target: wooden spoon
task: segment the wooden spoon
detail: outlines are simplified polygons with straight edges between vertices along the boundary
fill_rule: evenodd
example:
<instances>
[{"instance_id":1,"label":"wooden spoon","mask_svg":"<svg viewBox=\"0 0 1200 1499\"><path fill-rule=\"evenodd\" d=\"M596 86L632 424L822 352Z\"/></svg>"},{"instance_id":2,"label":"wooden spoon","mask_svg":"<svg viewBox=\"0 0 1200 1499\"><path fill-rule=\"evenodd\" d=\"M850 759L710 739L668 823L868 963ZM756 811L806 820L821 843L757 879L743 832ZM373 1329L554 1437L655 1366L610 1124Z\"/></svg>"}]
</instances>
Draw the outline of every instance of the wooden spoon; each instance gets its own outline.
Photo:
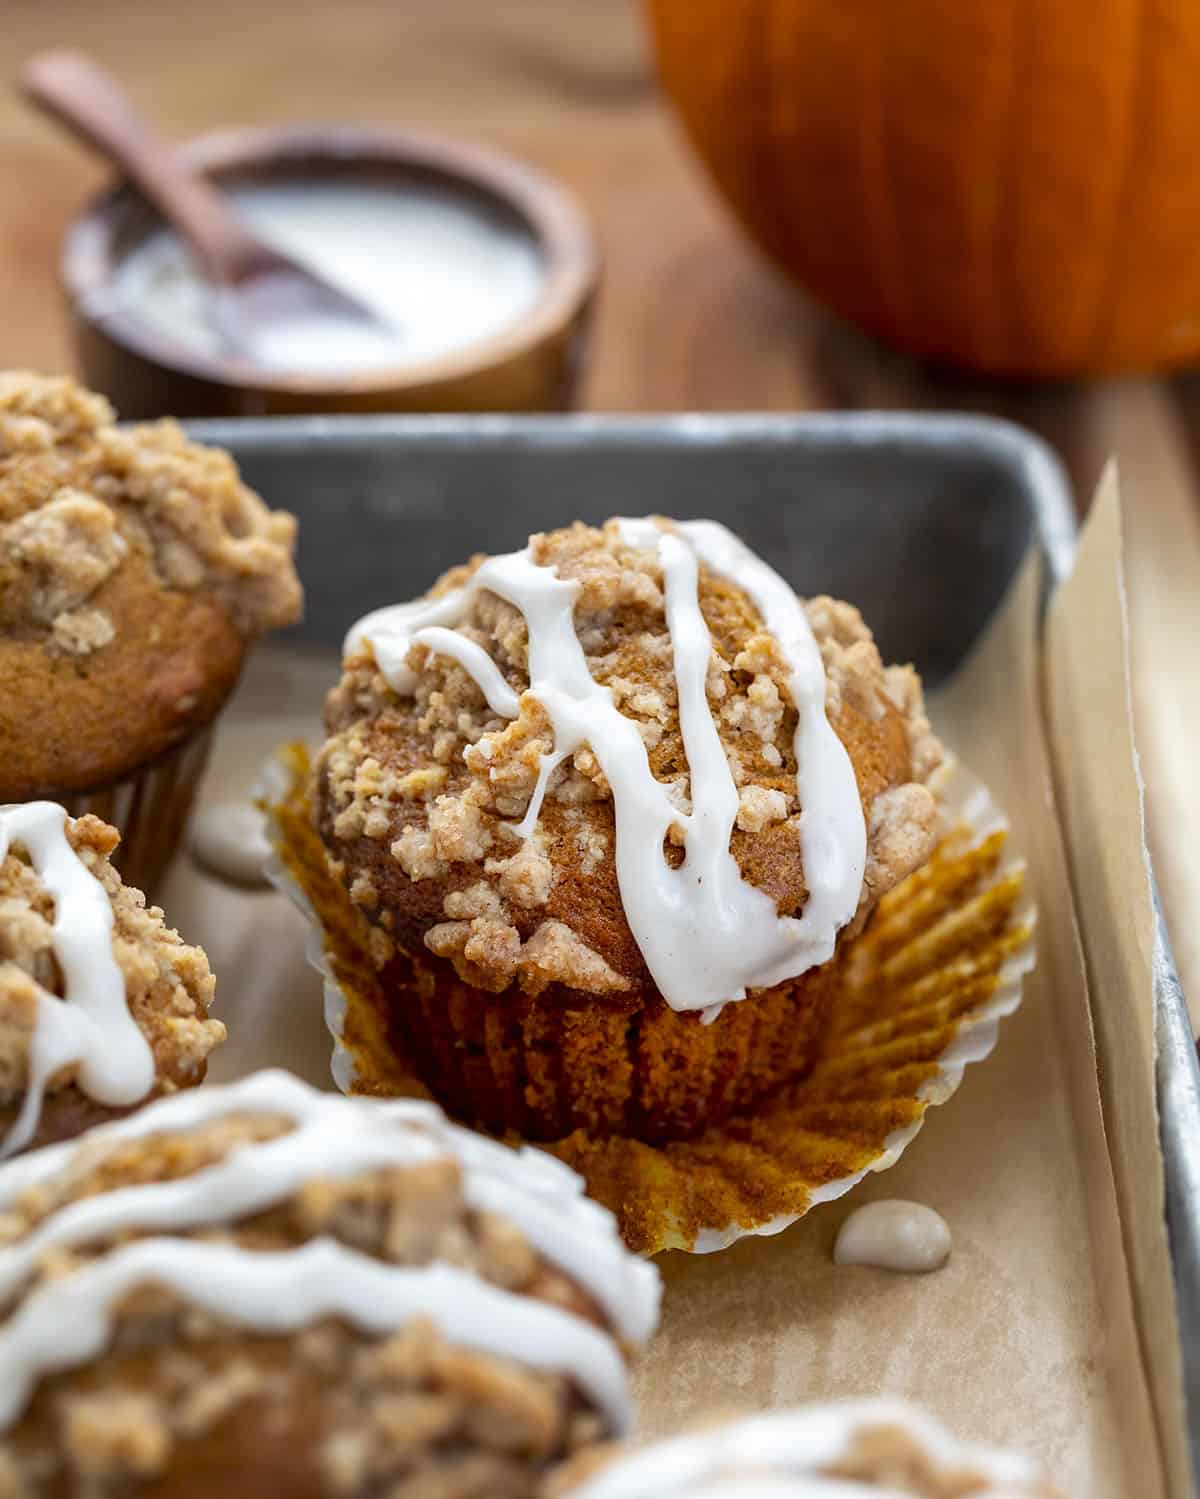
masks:
<instances>
[{"instance_id":1,"label":"wooden spoon","mask_svg":"<svg viewBox=\"0 0 1200 1499\"><path fill-rule=\"evenodd\" d=\"M210 301L212 322L228 353L254 360L257 341L267 326L287 322L316 325L323 319L358 324L367 338L374 334L394 346L399 331L364 304L258 238L247 227L220 192L208 180L193 172L140 115L116 79L93 60L75 51L51 51L32 58L22 72L22 88L30 100L124 170L188 245L214 293Z\"/></svg>"}]
</instances>

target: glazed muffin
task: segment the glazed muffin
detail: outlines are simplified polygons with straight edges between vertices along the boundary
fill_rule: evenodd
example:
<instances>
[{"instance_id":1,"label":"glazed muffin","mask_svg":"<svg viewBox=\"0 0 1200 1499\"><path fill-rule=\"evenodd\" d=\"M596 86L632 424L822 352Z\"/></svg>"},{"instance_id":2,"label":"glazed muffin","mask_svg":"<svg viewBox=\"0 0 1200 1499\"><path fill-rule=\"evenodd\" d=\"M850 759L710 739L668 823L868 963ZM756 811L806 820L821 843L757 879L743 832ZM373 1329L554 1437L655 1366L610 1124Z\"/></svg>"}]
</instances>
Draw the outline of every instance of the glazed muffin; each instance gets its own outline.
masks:
<instances>
[{"instance_id":1,"label":"glazed muffin","mask_svg":"<svg viewBox=\"0 0 1200 1499\"><path fill-rule=\"evenodd\" d=\"M583 1197L571 1171L536 1152L517 1153L454 1128L431 1104L353 1100L316 1092L283 1072L161 1101L79 1143L30 1155L0 1171L0 1363L6 1374L0 1394L0 1491L27 1496L161 1496L195 1499L215 1493L349 1499L516 1499L533 1494L554 1465L629 1427L626 1359L650 1335L658 1315L658 1274L623 1250L609 1214Z\"/></svg>"},{"instance_id":2,"label":"glazed muffin","mask_svg":"<svg viewBox=\"0 0 1200 1499\"><path fill-rule=\"evenodd\" d=\"M849 1499L877 1494L903 1499L1062 1499L1037 1464L1020 1454L961 1442L918 1409L894 1400L877 1399L788 1409L674 1438L614 1460L608 1454L581 1457L548 1485L547 1499L749 1499Z\"/></svg>"},{"instance_id":3,"label":"glazed muffin","mask_svg":"<svg viewBox=\"0 0 1200 1499\"><path fill-rule=\"evenodd\" d=\"M369 615L348 637L343 678L326 705L327 738L314 767L309 796L324 872L353 904L358 948L373 970L378 1029L416 1077L454 1115L491 1130L556 1141L577 1129L653 1142L683 1139L741 1110L811 1067L826 1027L839 956L884 893L928 858L936 840L937 804L927 782L942 758L911 667L885 667L857 609L824 596L802 603L778 576L719 525L616 520L536 535L522 553L474 561L445 575L426 600ZM301 831L283 829L283 860L312 895L312 857Z\"/></svg>"},{"instance_id":4,"label":"glazed muffin","mask_svg":"<svg viewBox=\"0 0 1200 1499\"><path fill-rule=\"evenodd\" d=\"M0 802L49 798L105 817L122 829L121 866L140 888L152 887L176 844L203 763L209 726L234 686L251 641L298 618L302 594L292 564L295 527L290 515L270 511L241 481L229 455L190 443L172 421L121 430L107 402L65 379L16 372L0 374Z\"/></svg>"},{"instance_id":5,"label":"glazed muffin","mask_svg":"<svg viewBox=\"0 0 1200 1499\"><path fill-rule=\"evenodd\" d=\"M141 892L124 884L110 860L118 845L118 832L90 814L75 821L53 802L0 805L0 1156L10 1156L30 1147L68 1139L155 1096L189 1087L203 1080L208 1054L225 1039L225 1026L208 1017L215 982L203 950L185 944L156 907L147 907Z\"/></svg>"}]
</instances>

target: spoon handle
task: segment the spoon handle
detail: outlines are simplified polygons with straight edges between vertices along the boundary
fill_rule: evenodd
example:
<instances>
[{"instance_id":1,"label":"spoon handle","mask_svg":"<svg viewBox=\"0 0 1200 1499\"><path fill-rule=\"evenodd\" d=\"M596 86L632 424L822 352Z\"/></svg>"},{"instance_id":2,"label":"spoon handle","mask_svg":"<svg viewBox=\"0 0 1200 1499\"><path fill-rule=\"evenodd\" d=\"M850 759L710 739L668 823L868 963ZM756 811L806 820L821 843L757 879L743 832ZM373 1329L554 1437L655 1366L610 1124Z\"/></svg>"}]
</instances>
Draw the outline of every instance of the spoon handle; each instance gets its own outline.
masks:
<instances>
[{"instance_id":1,"label":"spoon handle","mask_svg":"<svg viewBox=\"0 0 1200 1499\"><path fill-rule=\"evenodd\" d=\"M233 285L265 265L272 253L245 228L219 191L185 165L176 152L154 132L113 76L86 55L73 51L50 51L36 56L26 64L21 81L25 96L84 141L121 167L190 246L208 280Z\"/></svg>"}]
</instances>

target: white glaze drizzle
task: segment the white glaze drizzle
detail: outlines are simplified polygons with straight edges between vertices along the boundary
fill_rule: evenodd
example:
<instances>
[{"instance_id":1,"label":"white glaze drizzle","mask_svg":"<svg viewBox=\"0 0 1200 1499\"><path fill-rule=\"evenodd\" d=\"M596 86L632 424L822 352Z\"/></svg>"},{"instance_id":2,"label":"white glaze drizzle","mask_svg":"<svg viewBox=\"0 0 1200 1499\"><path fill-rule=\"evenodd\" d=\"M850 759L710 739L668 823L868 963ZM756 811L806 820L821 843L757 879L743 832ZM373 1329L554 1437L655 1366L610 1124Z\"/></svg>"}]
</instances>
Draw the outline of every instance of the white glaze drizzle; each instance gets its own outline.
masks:
<instances>
[{"instance_id":1,"label":"white glaze drizzle","mask_svg":"<svg viewBox=\"0 0 1200 1499\"><path fill-rule=\"evenodd\" d=\"M231 1115L264 1114L292 1121L294 1129L271 1140L242 1146L211 1167L173 1181L144 1183L69 1202L0 1254L0 1300L16 1293L48 1249L99 1242L133 1231L166 1233L212 1226L267 1210L313 1179L336 1179L371 1170L453 1157L462 1165L464 1197L471 1208L505 1217L542 1254L590 1294L626 1339L644 1343L656 1325L660 1291L657 1271L623 1249L610 1213L582 1195L582 1182L568 1167L534 1149L517 1152L451 1125L433 1104L353 1099L318 1092L285 1073L271 1070L232 1085L192 1091L160 1101L88 1137L88 1150L191 1128ZM371 1329L400 1325L371 1321L372 1307L417 1305L454 1340L575 1374L611 1415L623 1390L622 1361L611 1338L593 1329L579 1338L580 1320L558 1311L549 1322L532 1299L495 1291L469 1302L446 1266L402 1271L329 1244L322 1252L327 1270L334 1254L351 1257L327 1281L283 1254L274 1275L259 1274L264 1255L223 1245L220 1264L196 1255L193 1241L160 1237L137 1241L142 1278L164 1281L226 1317L257 1328L282 1327L293 1299L307 1297L311 1312L288 1327L335 1310ZM79 1324L107 1323L113 1301L128 1283L120 1272L88 1268L27 1299L40 1310L16 1317L0 1334L0 1410L9 1385L26 1390L36 1373L87 1358L93 1342L77 1343L62 1313L61 1287L77 1287ZM0 1169L0 1208L65 1168L78 1146L64 1145L23 1157ZM374 1286L398 1275L397 1290L359 1300L364 1265L373 1266ZM107 1265L126 1252L117 1248L101 1258Z\"/></svg>"},{"instance_id":2,"label":"white glaze drizzle","mask_svg":"<svg viewBox=\"0 0 1200 1499\"><path fill-rule=\"evenodd\" d=\"M453 589L435 598L415 600L383 607L369 613L352 626L345 639L343 650L347 656L369 639L379 669L394 690L403 696L411 696L417 684L416 673L408 666L407 659L416 629L437 626L453 626L459 623L465 611L467 589Z\"/></svg>"},{"instance_id":3,"label":"white glaze drizzle","mask_svg":"<svg viewBox=\"0 0 1200 1499\"><path fill-rule=\"evenodd\" d=\"M852 1480L811 1475L800 1477L741 1473L705 1482L688 1492L687 1499L912 1499L898 1490L860 1483Z\"/></svg>"},{"instance_id":4,"label":"white glaze drizzle","mask_svg":"<svg viewBox=\"0 0 1200 1499\"><path fill-rule=\"evenodd\" d=\"M103 1351L111 1335L112 1310L130 1291L147 1284L170 1287L193 1304L233 1324L268 1333L287 1333L329 1316L342 1316L367 1333L386 1334L416 1317L430 1317L448 1341L577 1379L619 1433L629 1426L629 1404L623 1360L613 1340L581 1318L540 1301L508 1292L444 1263L415 1269L386 1265L328 1239L315 1239L296 1251L251 1253L228 1245L150 1237L125 1246L35 1291L0 1332L0 1429L17 1419L41 1375L77 1366Z\"/></svg>"},{"instance_id":5,"label":"white glaze drizzle","mask_svg":"<svg viewBox=\"0 0 1200 1499\"><path fill-rule=\"evenodd\" d=\"M112 950L113 913L106 891L71 846L66 836L67 813L59 804L39 801L0 807L0 862L17 843L25 848L39 878L55 902L51 947L63 977L63 999L35 984L37 1011L29 1056L26 1088L19 1115L0 1145L0 1160L23 1148L37 1130L47 1083L63 1067L77 1065L78 1088L98 1103L119 1108L136 1103L152 1089L156 1074L152 1052L128 1008L125 980Z\"/></svg>"},{"instance_id":6,"label":"white glaze drizzle","mask_svg":"<svg viewBox=\"0 0 1200 1499\"><path fill-rule=\"evenodd\" d=\"M867 855L866 831L853 763L826 714L826 675L820 651L801 601L783 578L722 525L699 520L681 526L706 567L740 586L757 605L769 634L774 636L790 669L789 692L798 717L793 743L797 767L797 794L801 806L800 831L807 896L803 917L786 928L792 942L814 953L806 966L814 966L832 957L837 931L855 915L861 894ZM790 975L783 973L760 983L775 983Z\"/></svg>"},{"instance_id":7,"label":"white glaze drizzle","mask_svg":"<svg viewBox=\"0 0 1200 1499\"><path fill-rule=\"evenodd\" d=\"M841 1225L835 1244L833 1258L838 1265L860 1265L907 1273L921 1273L936 1270L946 1263L951 1251L951 1235L947 1223L935 1210L917 1202L895 1199L881 1199L863 1205L850 1214Z\"/></svg>"},{"instance_id":8,"label":"white glaze drizzle","mask_svg":"<svg viewBox=\"0 0 1200 1499\"><path fill-rule=\"evenodd\" d=\"M690 769L692 812L682 813L653 773L637 725L615 706L610 690L593 680L573 622L578 585L533 562L531 548L486 560L463 587L437 597L374 611L353 627L344 643L347 656L369 641L380 672L398 694L412 694L417 681L405 658L418 641L453 655L475 679L494 711L513 718L520 705L489 656L464 636L448 651L446 647L480 591L492 591L522 612L528 628L530 693L548 713L554 732L554 750L543 757L529 807L514 832L526 837L537 823L551 774L564 759L587 744L613 789L618 883L626 918L656 984L669 1006L715 1018L724 1003L798 975L832 957L838 932L858 908L866 857L866 832L853 767L825 714L825 668L802 605L785 582L720 524L694 521L667 529L650 520L622 520L621 536L630 547L656 550L663 570L667 619L674 650L681 731ZM746 590L790 665L789 688L798 716L795 743L801 813L799 829L808 897L801 917L780 917L769 896L743 879L729 848L739 797L705 693L711 640L698 600L699 562ZM682 827L685 857L678 869L666 863L662 844L673 823Z\"/></svg>"},{"instance_id":9,"label":"white glaze drizzle","mask_svg":"<svg viewBox=\"0 0 1200 1499\"><path fill-rule=\"evenodd\" d=\"M493 712L504 718L515 718L519 712L519 698L505 680L492 659L482 647L462 634L442 626L430 626L416 631L412 643L424 645L433 653L439 653L457 661L476 682Z\"/></svg>"},{"instance_id":10,"label":"white glaze drizzle","mask_svg":"<svg viewBox=\"0 0 1200 1499\"><path fill-rule=\"evenodd\" d=\"M744 1492L757 1494L751 1479L776 1479L777 1487L763 1492L800 1499L830 1499L870 1494L877 1499L890 1499L890 1491L823 1478L819 1470L846 1456L858 1431L875 1427L900 1428L934 1464L951 1472L965 1470L977 1473L988 1487L980 1490L980 1499L1029 1499L1043 1490L1038 1466L1024 1455L960 1442L924 1412L899 1400L881 1399L814 1405L772 1412L659 1442L621 1459L572 1491L568 1499L725 1499Z\"/></svg>"}]
</instances>

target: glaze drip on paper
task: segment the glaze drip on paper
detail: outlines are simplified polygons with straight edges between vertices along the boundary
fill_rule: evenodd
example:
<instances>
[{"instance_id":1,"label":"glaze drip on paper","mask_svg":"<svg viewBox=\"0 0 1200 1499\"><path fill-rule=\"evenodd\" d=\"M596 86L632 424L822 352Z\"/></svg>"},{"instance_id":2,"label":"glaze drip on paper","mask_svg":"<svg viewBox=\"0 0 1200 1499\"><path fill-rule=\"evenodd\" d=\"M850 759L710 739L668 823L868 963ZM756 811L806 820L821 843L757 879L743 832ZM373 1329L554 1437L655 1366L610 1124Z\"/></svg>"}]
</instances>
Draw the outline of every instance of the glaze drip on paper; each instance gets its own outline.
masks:
<instances>
[{"instance_id":1,"label":"glaze drip on paper","mask_svg":"<svg viewBox=\"0 0 1200 1499\"><path fill-rule=\"evenodd\" d=\"M834 1262L840 1265L859 1265L906 1273L922 1273L939 1269L946 1263L951 1251L951 1232L942 1216L924 1204L900 1199L882 1199L862 1205L847 1217L840 1228L834 1249Z\"/></svg>"},{"instance_id":2,"label":"glaze drip on paper","mask_svg":"<svg viewBox=\"0 0 1200 1499\"><path fill-rule=\"evenodd\" d=\"M583 1196L581 1179L554 1159L531 1149L517 1152L449 1124L435 1106L418 1102L361 1100L321 1093L283 1072L271 1070L232 1085L191 1091L158 1102L88 1137L91 1148L197 1127L230 1116L260 1114L292 1121L292 1131L265 1142L243 1145L212 1166L177 1180L140 1183L68 1202L0 1254L0 1301L16 1294L46 1253L144 1233L30 1295L0 1332L0 1428L16 1419L41 1373L80 1364L102 1349L111 1333L113 1309L129 1289L147 1281L171 1286L188 1300L237 1325L273 1332L293 1331L328 1315L341 1315L369 1333L393 1332L414 1316L429 1316L449 1341L575 1378L619 1431L629 1415L623 1358L613 1338L576 1315L494 1286L449 1265L399 1268L321 1238L293 1251L272 1254L169 1236L250 1217L288 1199L307 1182L444 1159L460 1163L465 1201L475 1211L496 1214L516 1226L535 1249L589 1294L629 1342L644 1343L658 1321L658 1272L623 1249L610 1213ZM28 1155L0 1169L0 1212L26 1190L62 1171L78 1147L68 1144Z\"/></svg>"},{"instance_id":3,"label":"glaze drip on paper","mask_svg":"<svg viewBox=\"0 0 1200 1499\"><path fill-rule=\"evenodd\" d=\"M701 1010L707 1020L752 989L775 986L829 960L840 930L857 910L866 862L866 830L852 763L826 717L824 664L802 605L782 578L721 525L702 521L663 526L652 520L620 521L621 537L632 548L655 551L662 570L682 734L691 775L691 812L682 812L653 773L637 724L618 710L609 689L593 679L573 621L579 585L534 562L530 548L485 560L464 586L435 598L380 609L362 619L346 636L347 655L369 641L378 667L395 691L409 696L417 683L406 657L415 643L454 657L475 680L495 713L516 718L520 702L485 651L456 632L480 591L492 592L522 612L528 628L530 695L544 708L554 728L554 749L542 758L535 790L517 833L527 837L537 823L552 773L563 760L587 744L612 788L616 831L616 870L626 919L660 993L675 1010ZM699 603L700 564L737 585L754 601L789 665L789 691L798 716L795 738L800 839L808 897L801 917L781 917L769 896L743 879L729 846L738 810L738 793L707 698L705 684L712 643ZM674 823L682 829L685 859L676 869L664 858L663 842Z\"/></svg>"},{"instance_id":4,"label":"glaze drip on paper","mask_svg":"<svg viewBox=\"0 0 1200 1499\"><path fill-rule=\"evenodd\" d=\"M19 1115L0 1145L0 1159L22 1149L37 1131L47 1083L64 1067L77 1066L76 1083L82 1092L102 1105L120 1107L135 1104L150 1092L156 1076L151 1049L129 1011L124 978L112 950L113 908L102 885L84 864L66 837L67 814L59 804L42 801L0 806L0 862L17 844L27 851L35 871L54 901L52 948L64 981L62 999L34 982L37 1011L29 1055L26 1089Z\"/></svg>"},{"instance_id":5,"label":"glaze drip on paper","mask_svg":"<svg viewBox=\"0 0 1200 1499\"><path fill-rule=\"evenodd\" d=\"M225 881L251 889L265 887L268 882L263 868L273 852L266 834L263 814L249 800L229 800L203 806L192 820L190 836L191 851L197 863L209 873Z\"/></svg>"}]
</instances>

